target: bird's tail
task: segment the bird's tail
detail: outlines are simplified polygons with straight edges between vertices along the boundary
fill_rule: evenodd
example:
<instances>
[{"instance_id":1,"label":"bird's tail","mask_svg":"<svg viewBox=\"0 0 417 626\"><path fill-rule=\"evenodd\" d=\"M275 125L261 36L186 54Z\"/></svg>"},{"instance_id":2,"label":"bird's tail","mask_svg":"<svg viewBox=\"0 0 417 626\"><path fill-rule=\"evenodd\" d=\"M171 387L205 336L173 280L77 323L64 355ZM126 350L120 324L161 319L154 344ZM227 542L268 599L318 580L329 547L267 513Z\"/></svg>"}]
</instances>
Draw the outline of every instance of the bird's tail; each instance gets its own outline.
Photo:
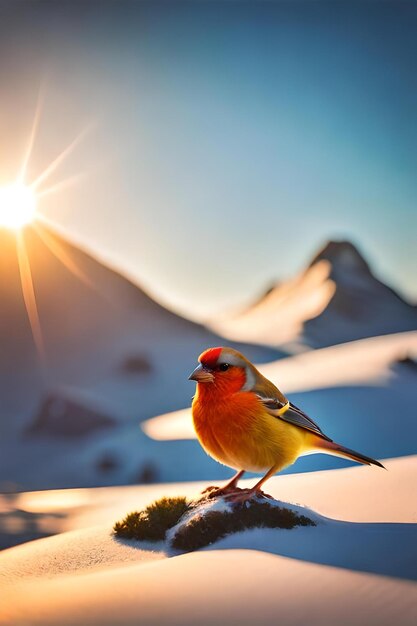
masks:
<instances>
[{"instance_id":1,"label":"bird's tail","mask_svg":"<svg viewBox=\"0 0 417 626\"><path fill-rule=\"evenodd\" d=\"M368 465L374 465L385 469L385 467L378 461L334 442L325 440L317 437L316 442L318 449L329 454L346 458L351 459L357 462Z\"/></svg>"}]
</instances>

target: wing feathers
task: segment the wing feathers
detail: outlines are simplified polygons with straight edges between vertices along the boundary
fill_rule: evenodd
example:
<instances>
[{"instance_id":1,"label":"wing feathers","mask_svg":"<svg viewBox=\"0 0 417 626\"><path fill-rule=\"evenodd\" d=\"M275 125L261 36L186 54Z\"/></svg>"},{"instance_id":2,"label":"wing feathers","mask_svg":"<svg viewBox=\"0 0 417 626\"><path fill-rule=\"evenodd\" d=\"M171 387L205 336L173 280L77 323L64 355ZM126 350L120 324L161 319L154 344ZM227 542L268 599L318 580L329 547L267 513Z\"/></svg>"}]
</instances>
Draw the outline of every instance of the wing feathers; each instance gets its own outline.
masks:
<instances>
[{"instance_id":1,"label":"wing feathers","mask_svg":"<svg viewBox=\"0 0 417 626\"><path fill-rule=\"evenodd\" d=\"M258 396L267 410L272 416L314 433L328 441L333 441L328 437L326 436L315 422L302 411L292 403L290 402L288 407L284 412L280 413L280 410L284 408L286 403L276 398L265 398L260 395Z\"/></svg>"}]
</instances>

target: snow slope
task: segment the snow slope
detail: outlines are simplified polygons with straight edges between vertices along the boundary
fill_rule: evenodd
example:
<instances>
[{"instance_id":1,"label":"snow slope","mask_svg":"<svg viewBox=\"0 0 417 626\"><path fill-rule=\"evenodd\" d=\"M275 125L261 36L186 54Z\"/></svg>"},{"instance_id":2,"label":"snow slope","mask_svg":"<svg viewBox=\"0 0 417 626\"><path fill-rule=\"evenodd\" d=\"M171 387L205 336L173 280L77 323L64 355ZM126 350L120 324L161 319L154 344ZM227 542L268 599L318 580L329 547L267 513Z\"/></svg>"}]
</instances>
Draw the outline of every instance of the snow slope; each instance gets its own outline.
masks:
<instances>
[{"instance_id":1,"label":"snow slope","mask_svg":"<svg viewBox=\"0 0 417 626\"><path fill-rule=\"evenodd\" d=\"M102 526L79 530L10 549L0 554L0 568L4 597L0 610L2 624L124 625L131 624L235 624L279 624L370 625L414 624L417 616L417 519L414 478L417 467L417 456L387 461L388 472L366 467L275 478L270 481L267 490L284 501L301 501L325 516L316 527L294 529L290 531L257 529L233 535L198 553L173 556L162 543L152 545L117 541L110 535L113 520L164 492L161 485L143 493L143 488L94 490L99 500L83 518L73 518L73 523L85 525L88 519L103 522ZM192 493L202 485L176 485L177 493ZM113 499L107 511L103 506Z\"/></svg>"},{"instance_id":2,"label":"snow slope","mask_svg":"<svg viewBox=\"0 0 417 626\"><path fill-rule=\"evenodd\" d=\"M243 340L268 345L285 346L297 350L312 347L318 348L369 337L413 330L417 330L417 307L406 302L394 291L376 278L365 260L355 246L348 241L328 243L314 258L306 269L293 279L275 286L253 305L246 310L213 322L212 327L221 334L235 340Z\"/></svg>"},{"instance_id":3,"label":"snow slope","mask_svg":"<svg viewBox=\"0 0 417 626\"><path fill-rule=\"evenodd\" d=\"M414 626L416 617L416 583L372 575L363 574L295 561L254 551L242 549L228 552L214 551L208 554L198 553L156 563L149 563L59 578L51 581L35 581L9 592L0 620L0 624L52 626L60 625L171 626L234 624L286 625L353 626L391 626L399 623L403 626Z\"/></svg>"},{"instance_id":4,"label":"snow slope","mask_svg":"<svg viewBox=\"0 0 417 626\"><path fill-rule=\"evenodd\" d=\"M321 426L329 436L349 447L378 458L416 453L417 427L414 408L417 402L417 372L411 361L404 363L404 356L417 354L417 333L410 332L367 339L300 354L260 366L261 371L278 385L298 405L304 408ZM7 468L10 475L28 490L76 485L87 487L106 484L128 484L147 481L173 482L226 477L228 470L210 459L195 440L189 408L146 421L143 433L135 420L118 428L97 432L76 441L24 438L17 447L3 441L0 468ZM341 467L349 462L325 455L313 455L301 459L286 471L292 472ZM194 384L187 380L188 392L186 403L190 404ZM87 401L89 396L85 392L80 399ZM103 403L103 411L110 408Z\"/></svg>"}]
</instances>

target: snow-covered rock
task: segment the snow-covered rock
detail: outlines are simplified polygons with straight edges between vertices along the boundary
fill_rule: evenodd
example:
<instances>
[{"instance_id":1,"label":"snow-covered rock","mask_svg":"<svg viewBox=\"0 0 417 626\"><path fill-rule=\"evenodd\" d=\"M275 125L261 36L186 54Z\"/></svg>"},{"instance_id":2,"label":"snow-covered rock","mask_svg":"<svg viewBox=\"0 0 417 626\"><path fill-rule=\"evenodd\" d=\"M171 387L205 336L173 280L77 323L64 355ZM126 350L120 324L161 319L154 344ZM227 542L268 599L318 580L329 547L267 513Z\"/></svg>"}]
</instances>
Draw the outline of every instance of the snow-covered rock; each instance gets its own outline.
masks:
<instances>
[{"instance_id":1,"label":"snow-covered rock","mask_svg":"<svg viewBox=\"0 0 417 626\"><path fill-rule=\"evenodd\" d=\"M106 428L112 428L116 426L118 421L94 407L88 406L70 397L70 399L61 393L51 393L45 398L41 404L33 422L27 428L26 433L31 436L43 436L65 438L79 438L89 435Z\"/></svg>"}]
</instances>

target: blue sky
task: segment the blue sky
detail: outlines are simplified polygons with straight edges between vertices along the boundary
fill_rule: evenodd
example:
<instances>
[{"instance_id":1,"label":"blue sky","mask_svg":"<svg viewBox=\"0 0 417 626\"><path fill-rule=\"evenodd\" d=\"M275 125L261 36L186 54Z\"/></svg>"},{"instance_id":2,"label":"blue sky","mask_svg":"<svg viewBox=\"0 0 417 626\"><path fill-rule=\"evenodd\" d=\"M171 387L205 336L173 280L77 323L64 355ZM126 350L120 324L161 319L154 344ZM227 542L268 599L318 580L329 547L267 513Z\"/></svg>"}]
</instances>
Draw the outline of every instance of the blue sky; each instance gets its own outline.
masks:
<instances>
[{"instance_id":1,"label":"blue sky","mask_svg":"<svg viewBox=\"0 0 417 626\"><path fill-rule=\"evenodd\" d=\"M5 183L17 168L31 123L40 83L44 83L43 113L29 173L33 177L91 121L96 125L53 176L52 183L81 172L84 176L74 185L42 199L40 210L77 240L133 277L167 303L198 318L251 300L274 280L284 279L302 268L329 238L348 238L357 243L379 276L413 299L417 299L416 123L415 32L416 4L399 2L211 2L165 3L113 2L53 3L47 2L3 2L0 8L0 84L2 89L0 175Z\"/></svg>"}]
</instances>

